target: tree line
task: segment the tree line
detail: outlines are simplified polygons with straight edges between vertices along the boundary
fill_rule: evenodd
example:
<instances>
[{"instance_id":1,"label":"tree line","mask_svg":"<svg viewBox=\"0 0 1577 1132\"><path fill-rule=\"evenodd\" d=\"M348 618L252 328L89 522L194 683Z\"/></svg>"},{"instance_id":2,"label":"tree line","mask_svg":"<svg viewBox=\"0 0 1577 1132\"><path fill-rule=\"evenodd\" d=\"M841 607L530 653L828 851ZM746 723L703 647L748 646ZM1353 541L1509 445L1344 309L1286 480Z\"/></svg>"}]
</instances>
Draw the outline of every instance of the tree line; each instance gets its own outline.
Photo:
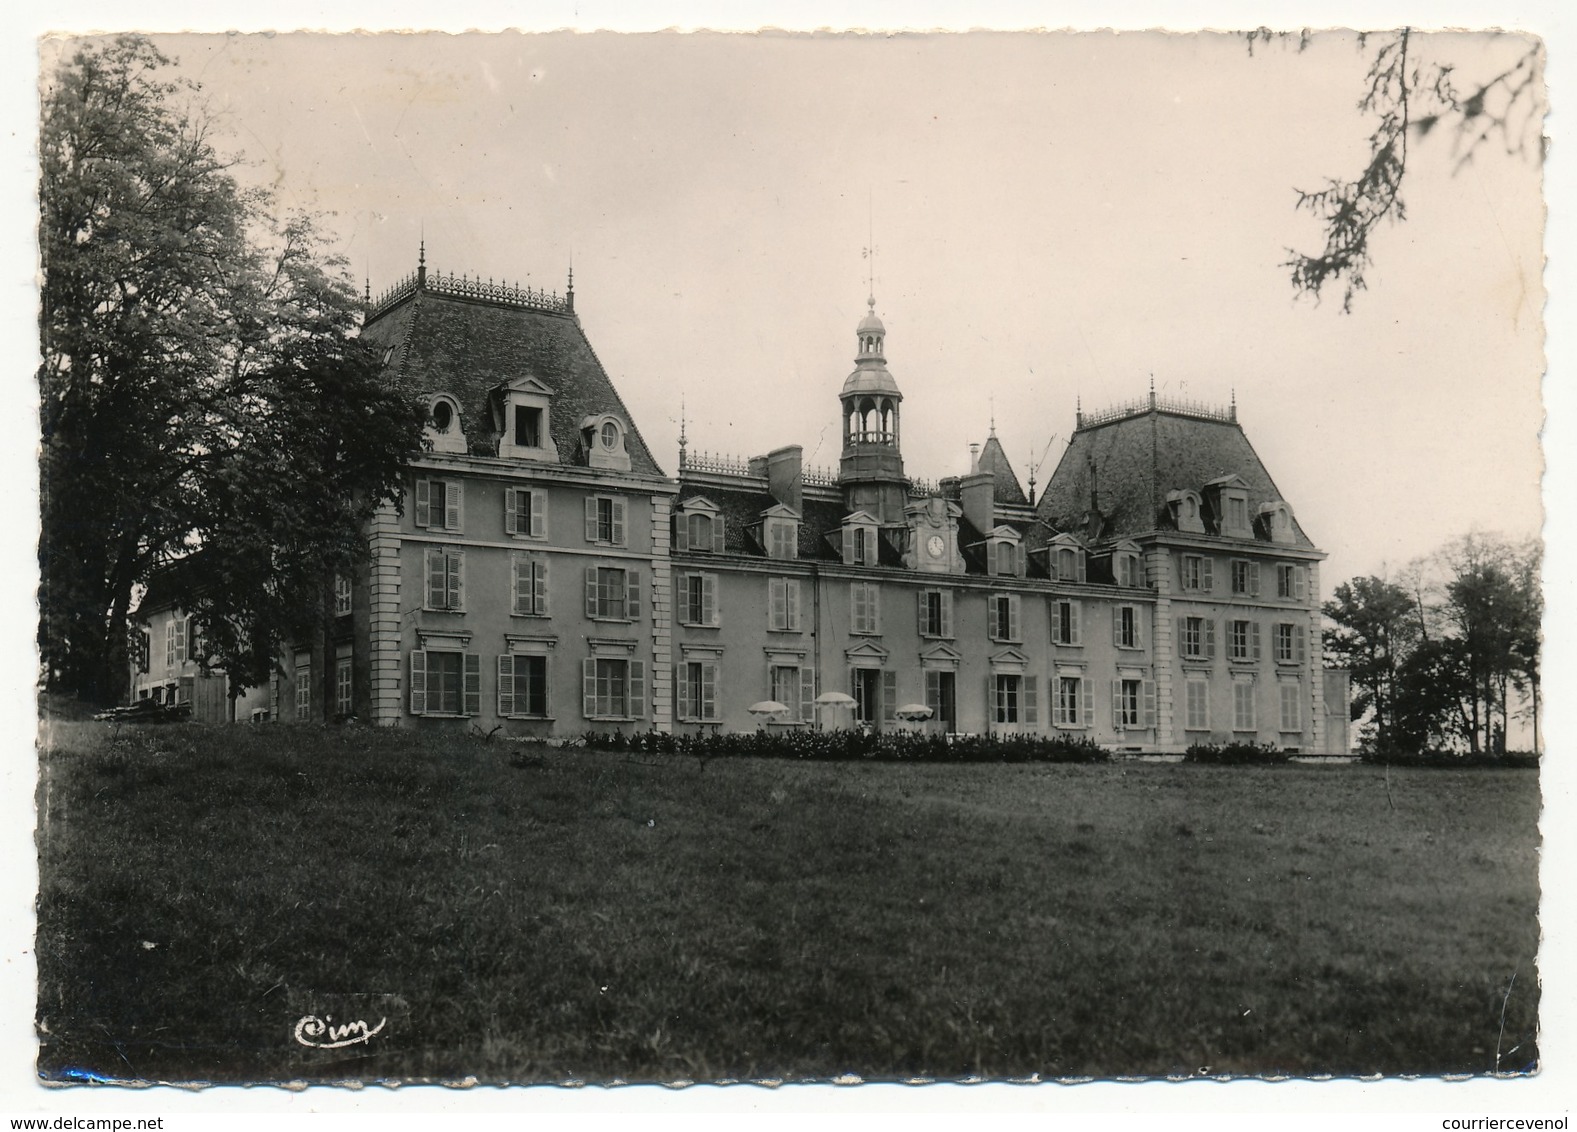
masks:
<instances>
[{"instance_id":1,"label":"tree line","mask_svg":"<svg viewBox=\"0 0 1577 1132\"><path fill-rule=\"evenodd\" d=\"M148 579L165 566L175 599L197 621L209 660L230 675L233 693L266 680L284 643L324 622L335 573L349 573L360 552L362 523L380 502L396 498L401 466L418 451L425 413L414 396L386 381L379 361L356 339L363 310L355 286L311 214L284 214L268 191L241 184L238 161L222 153L196 85L174 76L172 61L142 37L122 36L83 42L45 77L40 135L41 419L40 657L45 688L101 704L118 701L126 686L128 616Z\"/></svg>"},{"instance_id":2,"label":"tree line","mask_svg":"<svg viewBox=\"0 0 1577 1132\"><path fill-rule=\"evenodd\" d=\"M1358 577L1338 585L1323 610L1328 622L1323 638L1327 665L1349 668L1353 686L1352 719L1363 722L1359 739L1366 748L1386 752L1438 747L1502 753L1513 721L1527 720L1538 750L1540 628L1543 608L1539 579L1540 546L1537 540L1511 541L1475 532L1450 542L1431 555L1413 562L1393 578Z\"/></svg>"}]
</instances>

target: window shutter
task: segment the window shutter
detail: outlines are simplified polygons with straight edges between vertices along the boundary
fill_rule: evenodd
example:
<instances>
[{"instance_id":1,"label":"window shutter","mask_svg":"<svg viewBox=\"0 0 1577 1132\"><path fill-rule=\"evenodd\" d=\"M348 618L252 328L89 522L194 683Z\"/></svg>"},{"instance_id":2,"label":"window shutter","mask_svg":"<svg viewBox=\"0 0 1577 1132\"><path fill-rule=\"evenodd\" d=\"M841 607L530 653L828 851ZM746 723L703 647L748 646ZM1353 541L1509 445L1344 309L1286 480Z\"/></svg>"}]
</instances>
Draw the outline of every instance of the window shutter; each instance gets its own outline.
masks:
<instances>
[{"instance_id":1,"label":"window shutter","mask_svg":"<svg viewBox=\"0 0 1577 1132\"><path fill-rule=\"evenodd\" d=\"M1295 568L1295 596L1298 601L1303 601L1307 600L1308 580L1308 572L1307 567L1299 566Z\"/></svg>"},{"instance_id":2,"label":"window shutter","mask_svg":"<svg viewBox=\"0 0 1577 1132\"><path fill-rule=\"evenodd\" d=\"M998 695L995 676L989 673L985 676L985 706L988 723L1002 723L1002 705Z\"/></svg>"},{"instance_id":3,"label":"window shutter","mask_svg":"<svg viewBox=\"0 0 1577 1132\"><path fill-rule=\"evenodd\" d=\"M778 578L769 579L769 629L780 630L787 627L787 580Z\"/></svg>"},{"instance_id":4,"label":"window shutter","mask_svg":"<svg viewBox=\"0 0 1577 1132\"><path fill-rule=\"evenodd\" d=\"M1301 665L1306 662L1306 627L1300 624L1294 626L1294 660Z\"/></svg>"},{"instance_id":5,"label":"window shutter","mask_svg":"<svg viewBox=\"0 0 1577 1132\"><path fill-rule=\"evenodd\" d=\"M463 522L464 481L446 481L444 525L445 530L461 530Z\"/></svg>"},{"instance_id":6,"label":"window shutter","mask_svg":"<svg viewBox=\"0 0 1577 1132\"><path fill-rule=\"evenodd\" d=\"M173 666L175 662L175 623L172 619L166 626L166 667Z\"/></svg>"},{"instance_id":7,"label":"window shutter","mask_svg":"<svg viewBox=\"0 0 1577 1132\"><path fill-rule=\"evenodd\" d=\"M532 594L533 612L539 615L544 615L548 614L547 595L547 583L548 559L544 557L532 561Z\"/></svg>"},{"instance_id":8,"label":"window shutter","mask_svg":"<svg viewBox=\"0 0 1577 1132\"><path fill-rule=\"evenodd\" d=\"M1076 578L1079 583L1085 583L1087 579L1087 565L1085 557L1083 553L1075 550L1074 555L1076 574Z\"/></svg>"},{"instance_id":9,"label":"window shutter","mask_svg":"<svg viewBox=\"0 0 1577 1132\"><path fill-rule=\"evenodd\" d=\"M519 531L519 513L518 508L519 496L523 493L513 488L506 488L504 492L505 512L505 528L506 534L524 533ZM529 494L527 498L529 506Z\"/></svg>"},{"instance_id":10,"label":"window shutter","mask_svg":"<svg viewBox=\"0 0 1577 1132\"><path fill-rule=\"evenodd\" d=\"M582 661L583 677L583 713L586 718L594 718L597 714L596 662L594 658L587 658Z\"/></svg>"},{"instance_id":11,"label":"window shutter","mask_svg":"<svg viewBox=\"0 0 1577 1132\"><path fill-rule=\"evenodd\" d=\"M994 540L988 540L987 545L987 574L994 576L998 573L998 543Z\"/></svg>"},{"instance_id":12,"label":"window shutter","mask_svg":"<svg viewBox=\"0 0 1577 1132\"><path fill-rule=\"evenodd\" d=\"M463 579L464 555L460 552L445 552L445 563L447 571L447 609L459 610L464 608L463 595Z\"/></svg>"},{"instance_id":13,"label":"window shutter","mask_svg":"<svg viewBox=\"0 0 1577 1132\"><path fill-rule=\"evenodd\" d=\"M941 596L941 635L945 638L951 638L953 634L952 626L953 596L950 591L942 591Z\"/></svg>"},{"instance_id":14,"label":"window shutter","mask_svg":"<svg viewBox=\"0 0 1577 1132\"><path fill-rule=\"evenodd\" d=\"M882 717L885 722L892 722L896 720L897 697L896 688L897 674L896 670L882 670Z\"/></svg>"},{"instance_id":15,"label":"window shutter","mask_svg":"<svg viewBox=\"0 0 1577 1132\"><path fill-rule=\"evenodd\" d=\"M641 613L641 572L635 568L630 568L625 572L626 584L626 616L632 621L639 620Z\"/></svg>"},{"instance_id":16,"label":"window shutter","mask_svg":"<svg viewBox=\"0 0 1577 1132\"><path fill-rule=\"evenodd\" d=\"M1216 646L1215 635L1215 619L1211 618L1202 619L1204 642L1204 656L1209 659L1214 659Z\"/></svg>"},{"instance_id":17,"label":"window shutter","mask_svg":"<svg viewBox=\"0 0 1577 1132\"><path fill-rule=\"evenodd\" d=\"M801 626L800 619L800 605L799 601L800 591L799 581L795 579L785 580L785 592L787 616L787 629L794 631L799 631Z\"/></svg>"},{"instance_id":18,"label":"window shutter","mask_svg":"<svg viewBox=\"0 0 1577 1132\"><path fill-rule=\"evenodd\" d=\"M1081 624L1081 604L1076 601L1069 601L1070 615L1070 645L1082 645Z\"/></svg>"},{"instance_id":19,"label":"window shutter","mask_svg":"<svg viewBox=\"0 0 1577 1132\"><path fill-rule=\"evenodd\" d=\"M470 716L480 715L481 683L479 654L466 653L463 659L463 714Z\"/></svg>"},{"instance_id":20,"label":"window shutter","mask_svg":"<svg viewBox=\"0 0 1577 1132\"><path fill-rule=\"evenodd\" d=\"M799 718L802 722L811 723L815 722L815 673L813 668L807 667L800 667L800 693Z\"/></svg>"},{"instance_id":21,"label":"window shutter","mask_svg":"<svg viewBox=\"0 0 1577 1132\"><path fill-rule=\"evenodd\" d=\"M679 721L684 722L690 720L691 692L689 678L689 663L681 662L674 665L676 710L675 715Z\"/></svg>"},{"instance_id":22,"label":"window shutter","mask_svg":"<svg viewBox=\"0 0 1577 1132\"><path fill-rule=\"evenodd\" d=\"M724 517L720 514L714 516L712 522L712 552L720 554L724 552Z\"/></svg>"},{"instance_id":23,"label":"window shutter","mask_svg":"<svg viewBox=\"0 0 1577 1132\"><path fill-rule=\"evenodd\" d=\"M427 710L426 677L426 652L419 649L410 652L410 712L415 715L425 714Z\"/></svg>"},{"instance_id":24,"label":"window shutter","mask_svg":"<svg viewBox=\"0 0 1577 1132\"><path fill-rule=\"evenodd\" d=\"M925 692L925 703L934 713L933 718L939 718L941 710L940 670L929 669L924 672Z\"/></svg>"},{"instance_id":25,"label":"window shutter","mask_svg":"<svg viewBox=\"0 0 1577 1132\"><path fill-rule=\"evenodd\" d=\"M1094 718L1093 680L1081 677L1078 682L1080 698L1082 702L1082 711L1078 719L1074 721L1076 726L1092 727Z\"/></svg>"},{"instance_id":26,"label":"window shutter","mask_svg":"<svg viewBox=\"0 0 1577 1132\"><path fill-rule=\"evenodd\" d=\"M1000 600L996 595L992 595L988 600L987 606L988 610L988 638L992 640L999 640L1001 635Z\"/></svg>"},{"instance_id":27,"label":"window shutter","mask_svg":"<svg viewBox=\"0 0 1577 1132\"><path fill-rule=\"evenodd\" d=\"M509 654L500 654L497 658L497 712L501 717L514 714L515 709L514 698L514 679L513 656Z\"/></svg>"},{"instance_id":28,"label":"window shutter","mask_svg":"<svg viewBox=\"0 0 1577 1132\"><path fill-rule=\"evenodd\" d=\"M855 534L855 527L848 525L844 525L842 532L843 559L845 564L858 564L856 557Z\"/></svg>"},{"instance_id":29,"label":"window shutter","mask_svg":"<svg viewBox=\"0 0 1577 1132\"><path fill-rule=\"evenodd\" d=\"M629 714L636 719L645 718L646 713L645 694L645 665L643 661L632 660L628 662L628 676Z\"/></svg>"},{"instance_id":30,"label":"window shutter","mask_svg":"<svg viewBox=\"0 0 1577 1132\"><path fill-rule=\"evenodd\" d=\"M1135 648L1144 648L1142 622L1142 617L1140 611L1140 607L1134 607L1132 614L1133 638L1132 643Z\"/></svg>"},{"instance_id":31,"label":"window shutter","mask_svg":"<svg viewBox=\"0 0 1577 1132\"><path fill-rule=\"evenodd\" d=\"M1157 712L1156 683L1150 679L1142 682L1143 714L1143 724L1146 728L1153 729L1157 726Z\"/></svg>"},{"instance_id":32,"label":"window shutter","mask_svg":"<svg viewBox=\"0 0 1577 1132\"><path fill-rule=\"evenodd\" d=\"M1260 624L1256 621L1250 623L1251 658L1255 661L1261 660L1261 639Z\"/></svg>"},{"instance_id":33,"label":"window shutter","mask_svg":"<svg viewBox=\"0 0 1577 1132\"><path fill-rule=\"evenodd\" d=\"M916 593L917 603L917 631L920 636L927 636L929 627L927 615L929 591L921 590Z\"/></svg>"},{"instance_id":34,"label":"window shutter","mask_svg":"<svg viewBox=\"0 0 1577 1132\"><path fill-rule=\"evenodd\" d=\"M598 567L588 565L585 569L585 615L589 618L594 618L598 616Z\"/></svg>"},{"instance_id":35,"label":"window shutter","mask_svg":"<svg viewBox=\"0 0 1577 1132\"><path fill-rule=\"evenodd\" d=\"M679 552L687 552L689 548L688 516L682 512L674 517L674 549Z\"/></svg>"},{"instance_id":36,"label":"window shutter","mask_svg":"<svg viewBox=\"0 0 1577 1132\"><path fill-rule=\"evenodd\" d=\"M1121 693L1121 680L1112 680L1110 684L1111 692L1112 723L1114 728L1120 732L1123 728Z\"/></svg>"},{"instance_id":37,"label":"window shutter","mask_svg":"<svg viewBox=\"0 0 1577 1132\"><path fill-rule=\"evenodd\" d=\"M851 600L852 620L854 631L862 633L868 631L868 607L866 589L862 583L854 582L851 586Z\"/></svg>"},{"instance_id":38,"label":"window shutter","mask_svg":"<svg viewBox=\"0 0 1577 1132\"><path fill-rule=\"evenodd\" d=\"M1008 617L1007 640L1016 641L1020 639L1020 597L1016 595L1009 595L1007 606Z\"/></svg>"},{"instance_id":39,"label":"window shutter","mask_svg":"<svg viewBox=\"0 0 1577 1132\"><path fill-rule=\"evenodd\" d=\"M530 511L530 535L534 538L546 538L546 519L547 495L546 491L531 490L528 492Z\"/></svg>"},{"instance_id":40,"label":"window shutter","mask_svg":"<svg viewBox=\"0 0 1577 1132\"><path fill-rule=\"evenodd\" d=\"M1025 725L1038 726L1037 686L1034 677L1025 676L1022 680L1023 718Z\"/></svg>"},{"instance_id":41,"label":"window shutter","mask_svg":"<svg viewBox=\"0 0 1577 1132\"><path fill-rule=\"evenodd\" d=\"M1248 575L1249 573L1249 589L1251 596L1259 596L1260 592L1260 563L1254 562L1249 564Z\"/></svg>"},{"instance_id":42,"label":"window shutter","mask_svg":"<svg viewBox=\"0 0 1577 1132\"><path fill-rule=\"evenodd\" d=\"M423 478L415 481L415 525L424 528L431 526L431 482Z\"/></svg>"},{"instance_id":43,"label":"window shutter","mask_svg":"<svg viewBox=\"0 0 1577 1132\"><path fill-rule=\"evenodd\" d=\"M714 626L719 624L720 620L717 607L717 576L712 574L703 574L702 579L702 611L704 624Z\"/></svg>"},{"instance_id":44,"label":"window shutter","mask_svg":"<svg viewBox=\"0 0 1577 1132\"><path fill-rule=\"evenodd\" d=\"M1213 592L1213 559L1209 557L1201 557L1201 589L1206 592Z\"/></svg>"},{"instance_id":45,"label":"window shutter","mask_svg":"<svg viewBox=\"0 0 1577 1132\"><path fill-rule=\"evenodd\" d=\"M509 555L509 596L511 596L511 605L516 613L531 613L531 560L523 555Z\"/></svg>"},{"instance_id":46,"label":"window shutter","mask_svg":"<svg viewBox=\"0 0 1577 1132\"><path fill-rule=\"evenodd\" d=\"M1123 644L1122 635L1122 607L1113 607L1112 612L1112 639L1114 646L1120 646Z\"/></svg>"},{"instance_id":47,"label":"window shutter","mask_svg":"<svg viewBox=\"0 0 1577 1132\"><path fill-rule=\"evenodd\" d=\"M187 630L188 622L186 618L176 618L171 623L174 630L175 644L175 660L177 664L184 663L187 658Z\"/></svg>"},{"instance_id":48,"label":"window shutter","mask_svg":"<svg viewBox=\"0 0 1577 1132\"><path fill-rule=\"evenodd\" d=\"M624 500L615 498L612 502L612 543L617 546L624 546L626 542L625 530L626 524L626 504Z\"/></svg>"},{"instance_id":49,"label":"window shutter","mask_svg":"<svg viewBox=\"0 0 1577 1132\"><path fill-rule=\"evenodd\" d=\"M444 550L430 548L424 551L427 586L426 607L432 609L442 609L447 595L447 581L444 565Z\"/></svg>"},{"instance_id":50,"label":"window shutter","mask_svg":"<svg viewBox=\"0 0 1577 1132\"><path fill-rule=\"evenodd\" d=\"M880 590L875 584L867 586L870 622L873 633L880 634L882 630L880 602Z\"/></svg>"},{"instance_id":51,"label":"window shutter","mask_svg":"<svg viewBox=\"0 0 1577 1132\"><path fill-rule=\"evenodd\" d=\"M717 719L716 695L717 689L717 664L705 661L701 666L701 715L703 719L712 721Z\"/></svg>"}]
</instances>

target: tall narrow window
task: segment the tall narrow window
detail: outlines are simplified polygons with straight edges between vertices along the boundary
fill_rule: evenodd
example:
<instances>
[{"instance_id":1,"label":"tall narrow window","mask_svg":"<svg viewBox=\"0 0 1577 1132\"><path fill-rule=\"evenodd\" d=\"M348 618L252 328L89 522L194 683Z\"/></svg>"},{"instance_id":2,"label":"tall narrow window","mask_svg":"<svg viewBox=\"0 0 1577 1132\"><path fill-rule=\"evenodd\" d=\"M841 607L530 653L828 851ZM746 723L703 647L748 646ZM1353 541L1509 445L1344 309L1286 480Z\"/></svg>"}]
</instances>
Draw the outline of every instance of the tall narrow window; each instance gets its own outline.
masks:
<instances>
[{"instance_id":1,"label":"tall narrow window","mask_svg":"<svg viewBox=\"0 0 1577 1132\"><path fill-rule=\"evenodd\" d=\"M1302 730L1301 711L1301 684L1297 682L1284 682L1279 685L1280 705L1280 731L1285 732L1298 732Z\"/></svg>"},{"instance_id":2,"label":"tall narrow window","mask_svg":"<svg viewBox=\"0 0 1577 1132\"><path fill-rule=\"evenodd\" d=\"M1209 719L1209 685L1206 680L1190 678L1185 681L1186 697L1186 728L1190 730L1208 730L1210 726Z\"/></svg>"},{"instance_id":3,"label":"tall narrow window","mask_svg":"<svg viewBox=\"0 0 1577 1132\"><path fill-rule=\"evenodd\" d=\"M498 715L506 717L544 717L548 714L547 693L547 657L543 655L501 654L498 659Z\"/></svg>"},{"instance_id":4,"label":"tall narrow window","mask_svg":"<svg viewBox=\"0 0 1577 1132\"><path fill-rule=\"evenodd\" d=\"M1233 685L1234 715L1233 726L1236 731L1253 731L1257 729L1255 706L1255 683L1251 680L1234 680Z\"/></svg>"}]
</instances>

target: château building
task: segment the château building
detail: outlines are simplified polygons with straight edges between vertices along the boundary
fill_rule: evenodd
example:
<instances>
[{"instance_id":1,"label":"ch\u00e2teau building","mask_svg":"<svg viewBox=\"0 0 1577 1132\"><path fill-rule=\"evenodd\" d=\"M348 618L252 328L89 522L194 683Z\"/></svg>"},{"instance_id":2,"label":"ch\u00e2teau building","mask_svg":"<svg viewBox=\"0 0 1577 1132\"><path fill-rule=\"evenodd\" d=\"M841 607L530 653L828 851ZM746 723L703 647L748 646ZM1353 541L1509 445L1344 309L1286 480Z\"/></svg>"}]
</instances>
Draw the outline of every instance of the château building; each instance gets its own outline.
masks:
<instances>
[{"instance_id":1,"label":"ch\u00e2teau building","mask_svg":"<svg viewBox=\"0 0 1577 1132\"><path fill-rule=\"evenodd\" d=\"M611 729L690 732L819 726L914 727L965 733L1079 734L1119 750L1176 751L1196 742L1252 741L1305 751L1346 751L1346 675L1321 668L1318 551L1248 441L1235 412L1157 397L1078 416L1072 438L1040 499L1026 494L994 433L972 448L969 474L932 484L908 475L902 453L903 392L887 364L886 332L872 299L856 328L854 367L836 394L843 446L836 470L806 467L795 444L747 460L692 453L682 433L676 477L665 475L596 356L574 309L573 276L564 296L427 272L424 252L416 272L369 305L363 332L395 379L428 399L430 449L411 463L402 509L385 508L371 525L366 570L343 581L335 632L292 656L294 682L271 697L275 719L354 717L384 725L494 729L520 736L566 736ZM932 709L924 724L903 721L917 703Z\"/></svg>"}]
</instances>

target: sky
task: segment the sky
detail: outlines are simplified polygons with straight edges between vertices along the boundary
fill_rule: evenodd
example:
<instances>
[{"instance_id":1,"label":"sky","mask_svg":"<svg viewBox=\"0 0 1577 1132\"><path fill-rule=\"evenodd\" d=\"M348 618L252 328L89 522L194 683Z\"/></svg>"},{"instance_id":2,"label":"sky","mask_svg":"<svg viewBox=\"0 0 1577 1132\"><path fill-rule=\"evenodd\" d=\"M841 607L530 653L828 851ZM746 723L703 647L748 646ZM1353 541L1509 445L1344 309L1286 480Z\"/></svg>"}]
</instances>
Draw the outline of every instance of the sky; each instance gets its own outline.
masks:
<instances>
[{"instance_id":1,"label":"sky","mask_svg":"<svg viewBox=\"0 0 1577 1132\"><path fill-rule=\"evenodd\" d=\"M1361 169L1372 122L1355 109L1371 54L1345 33L1256 49L1235 34L564 35L175 36L159 39L217 114L221 144L247 161L243 176L274 188L281 207L329 211L334 245L376 293L413 269L424 236L429 267L563 290L572 261L582 325L662 465L675 470L682 403L691 448L743 456L798 442L811 465L837 464L837 393L854 362L854 330L873 287L903 405L904 453L909 473L929 479L968 471L968 447L995 428L1021 479L1045 484L1072 431L1076 404L1094 409L1156 391L1225 407L1234 396L1244 428L1307 532L1330 554L1324 583L1398 567L1470 529L1539 533L1542 211L1538 163L1490 140L1460 169L1448 135L1413 144L1404 196L1409 218L1375 237L1369 289L1345 315L1336 293L1321 303L1295 298L1284 263L1290 249L1317 250L1321 232L1293 192ZM1497 73L1531 46L1525 38L1445 33L1412 41L1421 59L1453 63L1463 83Z\"/></svg>"},{"instance_id":2,"label":"sky","mask_svg":"<svg viewBox=\"0 0 1577 1132\"><path fill-rule=\"evenodd\" d=\"M1369 286L1351 315L1293 297L1282 261L1320 241L1292 192L1359 169L1371 124L1355 110L1366 60L1346 37L1248 53L1241 38L1172 39L1129 32L1086 36L661 39L167 39L224 117L229 138L286 205L334 211L334 243L376 291L412 269L423 233L433 267L555 287L573 255L582 324L661 463L673 471L682 396L692 447L743 455L800 442L813 464L835 463L836 393L851 367L874 241L875 292L904 406L904 449L911 475L957 475L993 423L1023 480L1041 453L1043 484L1071 430L1076 399L1089 409L1158 391L1223 404L1235 391L1241 423L1306 530L1330 554L1324 582L1398 566L1474 526L1520 536L1540 530L1540 169L1489 151L1455 173L1449 138L1436 133L1415 150L1405 194L1409 219L1377 236ZM1035 1120L1169 1111L1183 1127L1254 1126L1271 1105L1284 1125L1339 1110L1363 1127L1395 1126L1384 1112L1555 1115L1569 1107L1574 1045L1572 950L1577 909L1560 881L1573 865L1571 714L1573 592L1569 269L1571 172L1562 114L1571 18L1552 0L1280 5L1280 26L1533 27L1552 43L1550 334L1546 688L1553 755L1545 766L1541 1076L1521 1083L1350 1082L1057 1089L762 1091L455 1093L440 1099L367 1094L81 1093L45 1098L31 1081L32 651L36 609L25 599L0 607L12 678L0 683L0 725L18 738L0 765L0 858L12 863L0 948L0 1110L34 1113L382 1112L394 1106L503 1111L530 1105L546 1123L585 1110L652 1113L675 1127L693 1111L855 1113L902 1107L922 1119L1014 1110ZM1248 28L1272 14L1249 3L1058 5L1000 2L633 4L579 0L532 5L291 0L221 10L190 0L60 0L4 13L2 172L7 216L0 331L17 375L36 365L35 38L47 30L420 27L1000 27ZM33 484L36 422L23 395L5 416L14 482ZM27 526L0 546L0 572L25 596L37 576ZM1472 79L1505 46L1456 36L1430 49Z\"/></svg>"}]
</instances>

